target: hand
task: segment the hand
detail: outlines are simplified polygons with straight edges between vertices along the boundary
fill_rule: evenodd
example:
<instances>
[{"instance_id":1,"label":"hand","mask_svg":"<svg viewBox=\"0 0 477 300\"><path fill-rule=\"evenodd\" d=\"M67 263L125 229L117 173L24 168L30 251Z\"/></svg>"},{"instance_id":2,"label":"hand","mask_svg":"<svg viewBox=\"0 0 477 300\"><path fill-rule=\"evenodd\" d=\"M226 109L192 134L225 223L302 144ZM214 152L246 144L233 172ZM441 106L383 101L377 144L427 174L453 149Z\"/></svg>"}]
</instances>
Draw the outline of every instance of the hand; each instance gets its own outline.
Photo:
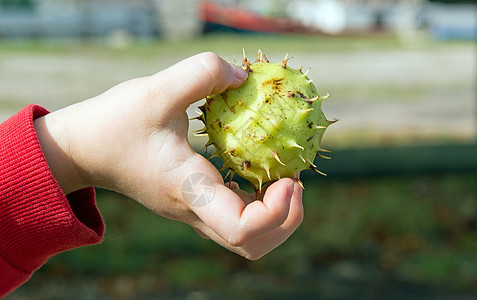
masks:
<instances>
[{"instance_id":1,"label":"hand","mask_svg":"<svg viewBox=\"0 0 477 300\"><path fill-rule=\"evenodd\" d=\"M262 201L256 201L254 196L237 189L231 189L224 185L221 175L210 162L192 149L187 140L188 120L185 110L189 105L211 94L238 87L246 80L247 74L244 70L226 62L213 53L203 53L187 59L152 76L135 79L119 84L101 95L54 112L34 121L41 145L50 168L65 194L87 186L99 186L116 191L134 199L159 215L185 222L194 228L201 236L210 238L221 245L249 259L258 259L285 241L300 224L303 217L302 190L294 180L287 178L275 182L267 188ZM182 191L183 184L195 172L209 177L211 187L215 192L207 205L198 206L184 198Z\"/></svg>"}]
</instances>

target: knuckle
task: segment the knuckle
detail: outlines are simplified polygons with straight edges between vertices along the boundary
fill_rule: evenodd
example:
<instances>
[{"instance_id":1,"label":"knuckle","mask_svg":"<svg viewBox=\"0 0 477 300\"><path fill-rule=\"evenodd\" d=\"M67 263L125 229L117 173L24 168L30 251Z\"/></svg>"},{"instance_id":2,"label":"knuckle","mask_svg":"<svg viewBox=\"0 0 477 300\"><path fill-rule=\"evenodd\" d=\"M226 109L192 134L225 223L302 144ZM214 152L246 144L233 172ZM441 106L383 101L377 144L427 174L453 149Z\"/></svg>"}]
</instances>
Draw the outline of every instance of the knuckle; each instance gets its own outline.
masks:
<instances>
[{"instance_id":1,"label":"knuckle","mask_svg":"<svg viewBox=\"0 0 477 300\"><path fill-rule=\"evenodd\" d=\"M227 69L225 68L224 61L216 54L212 52L204 52L199 55L202 68L209 83L208 85L211 87L213 92L219 92L223 91L226 87L225 85L226 83L224 79L228 77L225 73L226 73Z\"/></svg>"},{"instance_id":2,"label":"knuckle","mask_svg":"<svg viewBox=\"0 0 477 300\"><path fill-rule=\"evenodd\" d=\"M210 78L215 79L221 74L222 70L222 61L220 57L216 54L212 52L205 52L200 54L200 58L202 65L210 77Z\"/></svg>"},{"instance_id":3,"label":"knuckle","mask_svg":"<svg viewBox=\"0 0 477 300\"><path fill-rule=\"evenodd\" d=\"M231 246L236 247L241 247L245 245L247 241L246 237L242 234L237 234L239 235L233 235L229 237L227 241Z\"/></svg>"}]
</instances>

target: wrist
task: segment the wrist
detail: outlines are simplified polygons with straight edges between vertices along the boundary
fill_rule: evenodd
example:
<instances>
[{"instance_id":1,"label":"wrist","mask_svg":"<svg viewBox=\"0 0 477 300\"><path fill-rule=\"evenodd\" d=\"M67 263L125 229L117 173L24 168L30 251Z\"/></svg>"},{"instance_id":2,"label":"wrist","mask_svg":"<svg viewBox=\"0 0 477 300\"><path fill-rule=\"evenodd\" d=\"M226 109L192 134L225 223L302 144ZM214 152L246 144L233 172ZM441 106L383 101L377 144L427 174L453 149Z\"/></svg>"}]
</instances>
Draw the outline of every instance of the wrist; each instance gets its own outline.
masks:
<instances>
[{"instance_id":1,"label":"wrist","mask_svg":"<svg viewBox=\"0 0 477 300\"><path fill-rule=\"evenodd\" d=\"M61 117L61 113L54 112L34 120L34 128L38 138L43 154L52 173L65 195L85 187L87 186L82 179L71 157L70 148L68 141L68 127L65 121Z\"/></svg>"}]
</instances>

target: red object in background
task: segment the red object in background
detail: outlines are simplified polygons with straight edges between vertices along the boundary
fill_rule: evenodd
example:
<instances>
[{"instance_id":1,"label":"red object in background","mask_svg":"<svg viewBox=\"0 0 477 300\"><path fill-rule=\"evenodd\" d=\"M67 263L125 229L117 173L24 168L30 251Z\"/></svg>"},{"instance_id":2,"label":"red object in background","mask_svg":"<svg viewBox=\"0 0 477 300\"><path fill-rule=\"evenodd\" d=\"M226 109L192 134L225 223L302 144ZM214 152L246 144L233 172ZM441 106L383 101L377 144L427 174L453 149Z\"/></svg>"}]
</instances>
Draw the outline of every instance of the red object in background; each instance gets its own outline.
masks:
<instances>
[{"instance_id":1,"label":"red object in background","mask_svg":"<svg viewBox=\"0 0 477 300\"><path fill-rule=\"evenodd\" d=\"M209 28L215 25L218 27L234 29L238 31L260 32L269 33L292 33L309 31L307 28L293 20L287 18L269 17L241 9L223 6L208 2L203 2L200 7L201 15L201 20L207 25L211 25Z\"/></svg>"}]
</instances>

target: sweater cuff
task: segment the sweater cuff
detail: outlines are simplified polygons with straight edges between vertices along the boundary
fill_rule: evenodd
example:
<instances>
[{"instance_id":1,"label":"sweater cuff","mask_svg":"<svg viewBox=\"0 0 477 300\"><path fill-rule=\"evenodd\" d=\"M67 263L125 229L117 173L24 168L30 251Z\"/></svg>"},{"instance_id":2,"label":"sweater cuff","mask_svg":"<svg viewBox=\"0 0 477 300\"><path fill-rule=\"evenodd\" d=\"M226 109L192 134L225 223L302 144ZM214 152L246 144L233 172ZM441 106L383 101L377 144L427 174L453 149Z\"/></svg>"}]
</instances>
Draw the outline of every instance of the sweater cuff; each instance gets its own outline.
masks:
<instances>
[{"instance_id":1,"label":"sweater cuff","mask_svg":"<svg viewBox=\"0 0 477 300\"><path fill-rule=\"evenodd\" d=\"M48 111L36 105L29 105L20 112L0 125L0 261L1 271L7 263L11 270L17 270L17 274L9 273L13 276L0 276L0 296L7 291L1 291L1 287L10 285L4 280L12 280L15 276L22 280L17 285L22 283L51 256L57 253L80 246L98 243L102 240L104 232L104 224L95 202L95 192L93 187L80 190L65 196L52 174L44 157L33 126L33 120L46 115Z\"/></svg>"}]
</instances>

